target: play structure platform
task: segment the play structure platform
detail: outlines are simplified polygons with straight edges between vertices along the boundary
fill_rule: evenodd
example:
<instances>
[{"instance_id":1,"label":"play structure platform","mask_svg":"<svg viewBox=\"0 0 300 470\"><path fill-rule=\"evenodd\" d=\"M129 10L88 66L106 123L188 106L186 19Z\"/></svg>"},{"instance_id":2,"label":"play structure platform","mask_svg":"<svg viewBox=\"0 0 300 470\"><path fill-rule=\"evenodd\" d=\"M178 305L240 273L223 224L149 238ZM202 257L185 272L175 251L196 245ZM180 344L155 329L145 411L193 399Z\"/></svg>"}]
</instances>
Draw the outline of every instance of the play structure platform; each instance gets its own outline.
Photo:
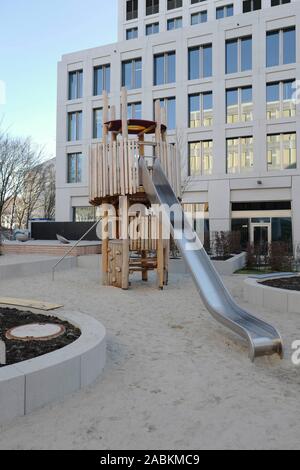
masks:
<instances>
[{"instance_id":1,"label":"play structure platform","mask_svg":"<svg viewBox=\"0 0 300 470\"><path fill-rule=\"evenodd\" d=\"M270 325L260 320L238 306L226 288L206 252L198 236L193 230L185 215L180 202L181 192L181 166L176 146L168 143L167 139L164 110L161 110L159 100L155 105L155 121L127 120L127 92L123 88L121 99L122 118L117 121L115 108L111 105L109 118L108 98L104 94L103 121L103 141L99 144L92 144L90 152L90 200L92 204L102 207L102 261L103 281L105 285L128 289L130 285L129 278L133 272L141 272L143 281L147 281L149 271L153 270L157 272L158 286L162 290L168 283L168 264L170 248L170 235L176 243L190 271L201 298L208 310L216 320L248 342L249 356L252 361L259 356L278 354L283 357L283 344L279 333ZM113 225L115 237L111 237L109 226ZM146 147L151 147L151 155L146 155ZM166 219L169 236L165 235ZM162 208L159 215L154 208ZM178 210L170 211L174 206ZM151 139L146 141L145 136Z\"/></svg>"}]
</instances>

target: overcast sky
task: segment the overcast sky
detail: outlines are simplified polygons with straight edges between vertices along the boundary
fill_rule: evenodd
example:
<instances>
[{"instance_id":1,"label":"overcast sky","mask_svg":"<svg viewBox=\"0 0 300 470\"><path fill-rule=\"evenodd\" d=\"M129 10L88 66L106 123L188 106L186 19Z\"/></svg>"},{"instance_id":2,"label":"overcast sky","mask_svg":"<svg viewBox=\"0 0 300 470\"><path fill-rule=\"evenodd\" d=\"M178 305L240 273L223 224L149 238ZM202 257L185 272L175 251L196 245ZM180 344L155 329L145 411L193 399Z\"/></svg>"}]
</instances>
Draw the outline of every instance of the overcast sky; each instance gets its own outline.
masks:
<instances>
[{"instance_id":1,"label":"overcast sky","mask_svg":"<svg viewBox=\"0 0 300 470\"><path fill-rule=\"evenodd\" d=\"M117 0L0 0L0 119L4 127L9 129L10 133L19 136L30 136L37 144L45 146L47 152L50 157L55 155L56 111L56 79L57 63L62 55L66 53L115 42L117 38ZM6 90L4 101L2 96L4 86Z\"/></svg>"}]
</instances>

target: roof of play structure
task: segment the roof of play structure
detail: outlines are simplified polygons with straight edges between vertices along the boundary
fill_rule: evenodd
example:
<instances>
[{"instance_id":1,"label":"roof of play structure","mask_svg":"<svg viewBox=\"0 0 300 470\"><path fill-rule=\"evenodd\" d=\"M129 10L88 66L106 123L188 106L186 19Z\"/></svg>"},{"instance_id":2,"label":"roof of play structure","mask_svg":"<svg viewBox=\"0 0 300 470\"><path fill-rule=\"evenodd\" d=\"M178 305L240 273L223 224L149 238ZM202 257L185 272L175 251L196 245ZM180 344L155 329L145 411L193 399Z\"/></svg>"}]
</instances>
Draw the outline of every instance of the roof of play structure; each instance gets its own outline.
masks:
<instances>
[{"instance_id":1,"label":"roof of play structure","mask_svg":"<svg viewBox=\"0 0 300 470\"><path fill-rule=\"evenodd\" d=\"M134 135L141 134L154 134L157 126L157 123L154 121L142 120L134 119L130 119L126 122L128 122L128 134ZM107 127L110 132L122 133L122 120L112 120L114 121L109 121L104 124L108 126ZM161 126L161 131L164 132L168 129L163 123Z\"/></svg>"}]
</instances>

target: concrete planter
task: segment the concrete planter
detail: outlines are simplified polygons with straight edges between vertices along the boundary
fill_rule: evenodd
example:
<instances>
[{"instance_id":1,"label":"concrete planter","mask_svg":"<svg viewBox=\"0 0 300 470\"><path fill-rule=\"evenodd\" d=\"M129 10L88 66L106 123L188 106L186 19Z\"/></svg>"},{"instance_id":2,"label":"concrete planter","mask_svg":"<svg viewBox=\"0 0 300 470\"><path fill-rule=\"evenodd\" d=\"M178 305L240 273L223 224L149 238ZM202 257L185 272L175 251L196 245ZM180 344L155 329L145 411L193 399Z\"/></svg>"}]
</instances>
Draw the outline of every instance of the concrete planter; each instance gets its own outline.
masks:
<instances>
[{"instance_id":1,"label":"concrete planter","mask_svg":"<svg viewBox=\"0 0 300 470\"><path fill-rule=\"evenodd\" d=\"M57 316L62 319L68 321L81 329L82 335L77 341L62 349L40 357L14 365L5 367L0 369L0 425L12 421L15 417L26 415L43 406L64 398L67 394L75 392L93 383L100 375L104 367L106 358L106 332L102 324L91 317L75 312L66 312Z\"/></svg>"},{"instance_id":2,"label":"concrete planter","mask_svg":"<svg viewBox=\"0 0 300 470\"><path fill-rule=\"evenodd\" d=\"M244 268L246 264L246 253L242 253L234 256L232 258L226 261L213 261L214 266L221 275L231 275L238 270ZM189 270L182 259L176 260L171 259L169 265L169 269L170 273L184 274L188 274Z\"/></svg>"},{"instance_id":3,"label":"concrete planter","mask_svg":"<svg viewBox=\"0 0 300 470\"><path fill-rule=\"evenodd\" d=\"M47 258L40 260L26 261L20 262L4 265L0 265L0 281L2 280L13 279L22 277L31 276L47 273L51 273L52 269L55 264L61 258ZM77 267L77 258L73 257L66 257L57 268L57 271L67 270L72 269Z\"/></svg>"},{"instance_id":4,"label":"concrete planter","mask_svg":"<svg viewBox=\"0 0 300 470\"><path fill-rule=\"evenodd\" d=\"M300 313L300 292L284 290L284 289L275 288L263 285L256 279L251 279L249 278L245 280L244 287L244 299L248 302L256 306L264 307L282 313Z\"/></svg>"},{"instance_id":5,"label":"concrete planter","mask_svg":"<svg viewBox=\"0 0 300 470\"><path fill-rule=\"evenodd\" d=\"M213 260L213 263L218 272L222 275L226 275L230 276L231 275L237 271L244 268L246 265L246 253L241 253L239 254L232 257L232 258L225 261L219 261Z\"/></svg>"}]
</instances>

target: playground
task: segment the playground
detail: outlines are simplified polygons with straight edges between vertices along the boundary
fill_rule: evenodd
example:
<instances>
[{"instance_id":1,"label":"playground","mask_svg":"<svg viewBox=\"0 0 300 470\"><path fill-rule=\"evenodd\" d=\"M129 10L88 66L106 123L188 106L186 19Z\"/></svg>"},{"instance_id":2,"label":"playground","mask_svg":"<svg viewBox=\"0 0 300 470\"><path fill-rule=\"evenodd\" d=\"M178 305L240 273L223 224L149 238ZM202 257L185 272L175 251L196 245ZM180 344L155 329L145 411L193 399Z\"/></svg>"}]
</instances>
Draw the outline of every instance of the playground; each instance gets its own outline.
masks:
<instances>
[{"instance_id":1,"label":"playground","mask_svg":"<svg viewBox=\"0 0 300 470\"><path fill-rule=\"evenodd\" d=\"M157 290L155 273L150 273L148 284L143 283L139 274L133 276L131 290L127 291L101 285L101 259L95 256L79 259L79 268L56 273L55 282L51 282L51 272L14 280L1 281L0 296L17 296L64 304L65 309L83 312L103 323L107 329L107 363L103 374L93 386L67 397L61 402L47 406L2 428L0 432L0 448L31 449L91 449L139 449L258 448L281 448L292 449L299 448L300 415L299 404L299 369L291 362L292 342L300 338L299 314L284 314L260 308L260 317L278 328L284 338L285 356L282 362L277 355L257 358L254 365L248 359L247 344L243 345L230 330L225 329L210 316L200 299L192 280L189 276L171 274L168 288L163 291ZM241 306L256 314L256 307L243 301L242 295L244 276L224 277L225 283Z\"/></svg>"},{"instance_id":2,"label":"playground","mask_svg":"<svg viewBox=\"0 0 300 470\"><path fill-rule=\"evenodd\" d=\"M100 217L76 243L59 236L57 240L70 245L61 258L50 257L48 252L39 251L50 258L29 263L2 266L11 277L4 276L0 286L0 302L18 305L40 301L48 305L55 300L61 319L71 320L51 338L58 325L21 325L23 341L44 340L38 332L36 338L23 331L51 330L46 338L56 340L77 324L79 338L70 345L41 356L34 354L30 363L24 355L2 378L2 404L17 397L21 410L13 408L15 420L3 425L0 435L0 448L61 449L112 449L297 448L300 417L296 402L299 385L298 370L292 360L293 344L299 337L296 313L267 309L245 303L243 295L244 276L220 276L181 205L180 160L176 145L168 143L165 117L159 103L155 102L155 121L127 119L127 91L121 90L121 119L116 119L116 107L109 107L108 96L103 94L103 142L90 145L89 166L90 204L100 209ZM102 254L86 256L80 250L85 235L95 228L99 234ZM181 269L171 269L170 246L174 240L181 255ZM13 327L5 336L5 342L18 341ZM15 385L15 395L6 392ZM103 373L107 345L107 362ZM286 307L294 305L286 299ZM20 279L15 273L25 273Z\"/></svg>"}]
</instances>

